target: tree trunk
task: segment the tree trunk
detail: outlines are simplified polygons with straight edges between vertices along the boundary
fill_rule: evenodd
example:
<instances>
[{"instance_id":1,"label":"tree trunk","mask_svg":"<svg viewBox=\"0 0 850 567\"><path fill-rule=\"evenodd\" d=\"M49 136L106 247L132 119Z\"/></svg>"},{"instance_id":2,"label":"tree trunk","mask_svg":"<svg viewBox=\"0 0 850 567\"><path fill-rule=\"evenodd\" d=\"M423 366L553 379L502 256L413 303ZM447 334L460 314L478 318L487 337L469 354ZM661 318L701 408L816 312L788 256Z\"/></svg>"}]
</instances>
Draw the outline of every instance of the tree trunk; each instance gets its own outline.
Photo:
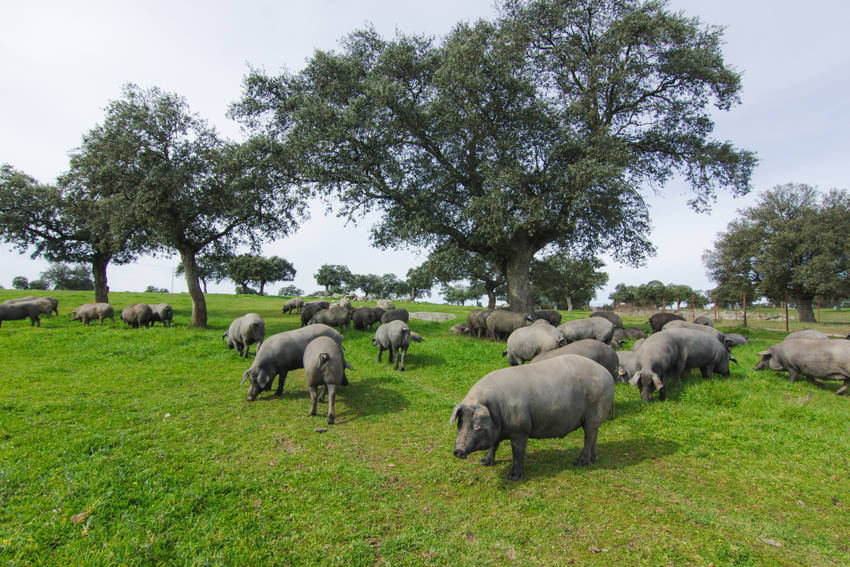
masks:
<instances>
[{"instance_id":1,"label":"tree trunk","mask_svg":"<svg viewBox=\"0 0 850 567\"><path fill-rule=\"evenodd\" d=\"M410 302L415 302L416 296L416 292L417 290L415 286L411 286L411 289Z\"/></svg>"},{"instance_id":2,"label":"tree trunk","mask_svg":"<svg viewBox=\"0 0 850 567\"><path fill-rule=\"evenodd\" d=\"M206 328L207 324L207 312L204 294L200 285L199 271L195 256L196 252L192 247L180 249L181 260L183 264L188 290L193 302L191 323L193 327Z\"/></svg>"},{"instance_id":3,"label":"tree trunk","mask_svg":"<svg viewBox=\"0 0 850 567\"><path fill-rule=\"evenodd\" d=\"M261 280L260 283L258 294L258 295L263 296L264 294L264 286L266 282Z\"/></svg>"},{"instance_id":4,"label":"tree trunk","mask_svg":"<svg viewBox=\"0 0 850 567\"><path fill-rule=\"evenodd\" d=\"M92 261L92 273L94 281L95 302L102 303L108 303L108 296L109 288L107 284L107 278L106 271L110 258L108 255L95 255Z\"/></svg>"},{"instance_id":5,"label":"tree trunk","mask_svg":"<svg viewBox=\"0 0 850 567\"><path fill-rule=\"evenodd\" d=\"M512 248L512 253L507 260L505 266L505 273L508 285L508 298L511 311L525 313L533 313L530 280L530 264L535 251L528 245L517 245Z\"/></svg>"},{"instance_id":6,"label":"tree trunk","mask_svg":"<svg viewBox=\"0 0 850 567\"><path fill-rule=\"evenodd\" d=\"M484 287L488 300L488 304L487 309L495 309L496 305L496 301L495 288L497 285L491 282L485 282Z\"/></svg>"},{"instance_id":7,"label":"tree trunk","mask_svg":"<svg viewBox=\"0 0 850 567\"><path fill-rule=\"evenodd\" d=\"M804 323L815 323L816 321L812 306L812 295L797 294L795 299L797 304L798 318L799 322Z\"/></svg>"},{"instance_id":8,"label":"tree trunk","mask_svg":"<svg viewBox=\"0 0 850 567\"><path fill-rule=\"evenodd\" d=\"M573 310L573 308L572 299L570 295L567 295L566 298L567 304L567 308L568 312L572 312Z\"/></svg>"}]
</instances>

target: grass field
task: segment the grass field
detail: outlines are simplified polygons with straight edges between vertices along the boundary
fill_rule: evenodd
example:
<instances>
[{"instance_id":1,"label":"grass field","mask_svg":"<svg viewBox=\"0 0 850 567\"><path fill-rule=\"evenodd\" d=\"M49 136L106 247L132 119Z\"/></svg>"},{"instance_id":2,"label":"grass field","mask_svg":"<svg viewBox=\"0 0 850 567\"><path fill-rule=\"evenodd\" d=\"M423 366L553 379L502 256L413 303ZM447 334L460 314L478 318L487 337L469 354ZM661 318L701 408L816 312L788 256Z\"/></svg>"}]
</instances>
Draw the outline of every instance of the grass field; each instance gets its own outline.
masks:
<instances>
[{"instance_id":1,"label":"grass field","mask_svg":"<svg viewBox=\"0 0 850 567\"><path fill-rule=\"evenodd\" d=\"M490 370L507 366L500 354L505 344L449 335L450 323L410 322L426 341L411 345L404 374L377 362L370 332L345 332L346 357L355 368L337 399L337 424L328 427L324 416L308 417L309 397L301 371L291 372L281 399L264 392L256 403L246 403L240 375L251 364L227 349L220 337L233 317L255 310L266 319L267 335L299 327L298 315L281 316L279 297L208 295L209 330L190 329L188 295L111 293L116 312L130 303L168 301L175 309L175 326L133 330L120 323L83 327L66 316L73 307L92 300L91 293L50 292L60 298L60 317L43 320L41 328L31 328L28 321L4 322L0 331L0 562L9 565L424 565L850 565L850 399L833 395L838 382L821 389L801 380L790 384L782 373L751 371L761 349L782 339L783 333L736 329L750 336L752 344L734 350L741 363L729 378L701 379L695 371L661 403L642 404L636 389L617 384L616 418L600 427L597 463L581 469L569 465L583 445L580 431L559 440L529 440L524 480L509 482L510 447L501 447L496 467L479 467L476 457L461 461L452 456L455 428L447 424L452 410L473 383ZM464 317L470 308L399 303L412 311L447 311ZM0 290L0 301L24 293ZM626 319L627 324L646 324L645 319Z\"/></svg>"}]
</instances>

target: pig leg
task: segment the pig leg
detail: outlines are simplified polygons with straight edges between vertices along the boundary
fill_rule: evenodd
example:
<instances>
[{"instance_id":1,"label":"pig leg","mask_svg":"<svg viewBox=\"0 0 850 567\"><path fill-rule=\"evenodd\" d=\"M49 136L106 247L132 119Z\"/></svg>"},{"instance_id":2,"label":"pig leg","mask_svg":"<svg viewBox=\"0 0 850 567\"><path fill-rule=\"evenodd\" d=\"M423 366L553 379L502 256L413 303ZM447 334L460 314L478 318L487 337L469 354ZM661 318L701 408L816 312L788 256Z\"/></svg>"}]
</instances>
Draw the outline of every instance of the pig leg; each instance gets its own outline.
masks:
<instances>
[{"instance_id":1,"label":"pig leg","mask_svg":"<svg viewBox=\"0 0 850 567\"><path fill-rule=\"evenodd\" d=\"M598 426L585 425L583 428L584 430L584 447L578 458L573 463L574 466L583 466L588 465L596 461L597 455L597 450L596 445L598 430Z\"/></svg>"},{"instance_id":2,"label":"pig leg","mask_svg":"<svg viewBox=\"0 0 850 567\"><path fill-rule=\"evenodd\" d=\"M850 385L850 378L845 378L843 386L838 390L836 391L836 395L840 395L846 391Z\"/></svg>"},{"instance_id":3,"label":"pig leg","mask_svg":"<svg viewBox=\"0 0 850 567\"><path fill-rule=\"evenodd\" d=\"M312 384L309 388L310 392L311 402L311 408L307 416L315 416L317 412L317 402L319 394L318 395L318 390L317 386L312 386Z\"/></svg>"},{"instance_id":4,"label":"pig leg","mask_svg":"<svg viewBox=\"0 0 850 567\"><path fill-rule=\"evenodd\" d=\"M320 392L318 400L320 403L324 403L327 392L327 386L323 384L322 387L321 394Z\"/></svg>"},{"instance_id":5,"label":"pig leg","mask_svg":"<svg viewBox=\"0 0 850 567\"><path fill-rule=\"evenodd\" d=\"M401 371L405 371L405 364L407 348L406 346L402 346L400 350L401 360Z\"/></svg>"},{"instance_id":6,"label":"pig leg","mask_svg":"<svg viewBox=\"0 0 850 567\"><path fill-rule=\"evenodd\" d=\"M484 458L479 461L482 466L491 466L495 464L495 454L498 448L500 442L498 439L488 451Z\"/></svg>"},{"instance_id":7,"label":"pig leg","mask_svg":"<svg viewBox=\"0 0 850 567\"><path fill-rule=\"evenodd\" d=\"M528 437L525 435L517 435L510 438L512 450L512 468L509 476L509 480L515 481L520 479L523 475L524 459Z\"/></svg>"},{"instance_id":8,"label":"pig leg","mask_svg":"<svg viewBox=\"0 0 850 567\"><path fill-rule=\"evenodd\" d=\"M284 386L287 373L287 370L280 371L278 385L275 396L282 396ZM269 383L269 389L273 381L272 379Z\"/></svg>"},{"instance_id":9,"label":"pig leg","mask_svg":"<svg viewBox=\"0 0 850 567\"><path fill-rule=\"evenodd\" d=\"M395 361L394 370L398 370L399 366L399 357L400 359L399 353L400 347L393 346L390 350L391 355L390 359L391 363L393 360Z\"/></svg>"},{"instance_id":10,"label":"pig leg","mask_svg":"<svg viewBox=\"0 0 850 567\"><path fill-rule=\"evenodd\" d=\"M383 347L380 345L378 345L379 350L377 360L380 364L381 360L381 356L383 351Z\"/></svg>"},{"instance_id":11,"label":"pig leg","mask_svg":"<svg viewBox=\"0 0 850 567\"><path fill-rule=\"evenodd\" d=\"M797 370L793 368L789 368L788 371L789 377L789 381L794 382L796 379L798 375L798 371Z\"/></svg>"},{"instance_id":12,"label":"pig leg","mask_svg":"<svg viewBox=\"0 0 850 567\"><path fill-rule=\"evenodd\" d=\"M326 384L326 388L328 393L328 406L329 404L328 413L327 424L334 424L335 420L335 399L337 388L337 384Z\"/></svg>"}]
</instances>

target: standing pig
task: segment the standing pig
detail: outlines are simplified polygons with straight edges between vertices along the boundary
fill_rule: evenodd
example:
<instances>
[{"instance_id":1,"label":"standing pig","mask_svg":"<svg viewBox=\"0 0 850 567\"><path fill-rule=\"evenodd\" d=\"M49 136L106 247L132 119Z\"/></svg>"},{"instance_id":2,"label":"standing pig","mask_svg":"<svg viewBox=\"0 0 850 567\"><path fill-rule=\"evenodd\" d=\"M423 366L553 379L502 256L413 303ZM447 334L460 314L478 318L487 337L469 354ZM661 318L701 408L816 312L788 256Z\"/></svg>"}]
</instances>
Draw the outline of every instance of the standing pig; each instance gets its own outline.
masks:
<instances>
[{"instance_id":1,"label":"standing pig","mask_svg":"<svg viewBox=\"0 0 850 567\"><path fill-rule=\"evenodd\" d=\"M649 317L649 322L653 333L660 332L666 323L675 320L685 321L684 317L674 313L660 312L654 314Z\"/></svg>"},{"instance_id":2,"label":"standing pig","mask_svg":"<svg viewBox=\"0 0 850 567\"><path fill-rule=\"evenodd\" d=\"M531 325L534 321L533 316L523 313L512 312L504 310L494 310L486 317L485 324L488 338L492 340L506 340L509 335L517 329Z\"/></svg>"},{"instance_id":3,"label":"standing pig","mask_svg":"<svg viewBox=\"0 0 850 567\"><path fill-rule=\"evenodd\" d=\"M309 416L315 416L319 397L318 387L324 385L328 398L328 424L333 424L335 420L335 399L337 388L348 384L345 369L355 370L345 360L340 345L332 338L325 336L314 338L304 350L303 362L304 372L307 385L310 391L311 405Z\"/></svg>"},{"instance_id":4,"label":"standing pig","mask_svg":"<svg viewBox=\"0 0 850 567\"><path fill-rule=\"evenodd\" d=\"M606 343L610 343L614 330L614 324L607 319L602 317L593 317L591 318L568 321L557 327L564 335L568 343L583 339L594 339Z\"/></svg>"},{"instance_id":5,"label":"standing pig","mask_svg":"<svg viewBox=\"0 0 850 567\"><path fill-rule=\"evenodd\" d=\"M285 302L282 308L282 314L286 314L290 312L295 313L296 311L300 313L304 303L303 299L299 298L291 298Z\"/></svg>"},{"instance_id":6,"label":"standing pig","mask_svg":"<svg viewBox=\"0 0 850 567\"><path fill-rule=\"evenodd\" d=\"M603 366L615 378L618 374L618 353L609 345L594 339L581 339L560 348L543 353L535 356L531 362L535 364L541 361L568 354L576 355L591 359Z\"/></svg>"},{"instance_id":7,"label":"standing pig","mask_svg":"<svg viewBox=\"0 0 850 567\"><path fill-rule=\"evenodd\" d=\"M812 382L815 378L823 380L843 380L845 384L835 393L839 395L846 391L850 385L850 342L842 339L837 340L809 339L793 339L774 345L759 353L763 358L754 366L755 370L769 369L788 372L790 381L795 381L798 375L802 375Z\"/></svg>"},{"instance_id":8,"label":"standing pig","mask_svg":"<svg viewBox=\"0 0 850 567\"><path fill-rule=\"evenodd\" d=\"M565 345L566 340L561 332L545 320L541 319L536 321L530 326L517 329L511 333L507 340L507 348L503 351L502 356L507 356L507 360L510 365L519 365L534 358L539 354L554 350Z\"/></svg>"},{"instance_id":9,"label":"standing pig","mask_svg":"<svg viewBox=\"0 0 850 567\"><path fill-rule=\"evenodd\" d=\"M2 325L2 321L22 320L29 317L32 326L36 325L40 327L40 321L39 317L42 312L42 305L37 302L25 301L17 303L6 303L0 304L0 325Z\"/></svg>"},{"instance_id":10,"label":"standing pig","mask_svg":"<svg viewBox=\"0 0 850 567\"><path fill-rule=\"evenodd\" d=\"M170 327L173 319L173 309L168 303L161 303L159 304L151 304L152 316L151 322L152 326L158 321L163 323L163 326Z\"/></svg>"},{"instance_id":11,"label":"standing pig","mask_svg":"<svg viewBox=\"0 0 850 567\"><path fill-rule=\"evenodd\" d=\"M406 309L402 308L395 309L391 309L386 311L381 315L380 320L381 324L385 324L392 321L401 321L405 323L409 322L409 313Z\"/></svg>"},{"instance_id":12,"label":"standing pig","mask_svg":"<svg viewBox=\"0 0 850 567\"><path fill-rule=\"evenodd\" d=\"M123 309L120 316L121 320L133 328L138 328L141 326L147 327L151 324L152 314L152 308L147 304L141 303L137 303Z\"/></svg>"},{"instance_id":13,"label":"standing pig","mask_svg":"<svg viewBox=\"0 0 850 567\"><path fill-rule=\"evenodd\" d=\"M312 318L319 310L330 308L330 302L323 300L316 300L318 301L307 302L302 306L301 317L302 326L306 326Z\"/></svg>"},{"instance_id":14,"label":"standing pig","mask_svg":"<svg viewBox=\"0 0 850 567\"><path fill-rule=\"evenodd\" d=\"M114 309L109 303L93 303L80 306L71 313L72 320L79 320L83 322L85 327L89 325L89 321L96 318L100 321L100 325L103 325L103 320L108 318L112 320L113 324L115 323L114 316Z\"/></svg>"},{"instance_id":15,"label":"standing pig","mask_svg":"<svg viewBox=\"0 0 850 567\"><path fill-rule=\"evenodd\" d=\"M229 349L236 349L240 356L246 358L249 353L250 345L256 343L258 352L263 342L265 334L265 326L264 321L260 315L256 313L249 313L235 319L229 327L227 332L221 337L226 340Z\"/></svg>"},{"instance_id":16,"label":"standing pig","mask_svg":"<svg viewBox=\"0 0 850 567\"><path fill-rule=\"evenodd\" d=\"M449 423L459 420L454 455L463 459L470 453L481 450L489 451L480 463L486 466L493 465L499 442L510 439L513 455L509 480L517 480L523 476L525 450L528 438L561 438L581 426L584 431L584 447L574 465L586 465L596 461L598 428L613 410L614 382L609 372L592 360L576 355L564 355L534 364L506 368L489 373L473 385L463 400L455 407Z\"/></svg>"},{"instance_id":17,"label":"standing pig","mask_svg":"<svg viewBox=\"0 0 850 567\"><path fill-rule=\"evenodd\" d=\"M395 362L394 370L399 370L399 362L401 365L401 371L405 370L406 353L409 347L410 341L421 342L423 341L422 337L417 333L411 331L407 324L402 321L396 320L380 325L372 341L373 345L379 348L377 361L381 363L381 357L383 350L389 350L389 362Z\"/></svg>"},{"instance_id":18,"label":"standing pig","mask_svg":"<svg viewBox=\"0 0 850 567\"><path fill-rule=\"evenodd\" d=\"M302 368L305 349L312 340L321 336L329 337L341 345L343 336L331 327L321 324L316 324L294 330L275 334L265 340L257 352L252 366L243 374L242 383L249 378L251 383L247 397L247 401L254 401L259 393L265 389L270 389L275 377L280 376L275 396L281 396L288 371Z\"/></svg>"}]
</instances>

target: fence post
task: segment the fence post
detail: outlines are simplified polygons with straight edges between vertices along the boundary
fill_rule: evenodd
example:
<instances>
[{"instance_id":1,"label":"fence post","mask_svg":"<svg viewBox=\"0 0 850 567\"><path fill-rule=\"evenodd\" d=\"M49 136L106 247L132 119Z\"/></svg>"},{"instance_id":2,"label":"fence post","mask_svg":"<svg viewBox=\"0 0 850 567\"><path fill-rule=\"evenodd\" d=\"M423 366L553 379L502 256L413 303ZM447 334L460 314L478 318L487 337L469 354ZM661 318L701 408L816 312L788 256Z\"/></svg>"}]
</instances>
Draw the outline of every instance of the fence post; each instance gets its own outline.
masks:
<instances>
[{"instance_id":1,"label":"fence post","mask_svg":"<svg viewBox=\"0 0 850 567\"><path fill-rule=\"evenodd\" d=\"M717 322L718 320L718 310L717 305L716 296L712 296L712 300L714 305L714 321Z\"/></svg>"},{"instance_id":2,"label":"fence post","mask_svg":"<svg viewBox=\"0 0 850 567\"><path fill-rule=\"evenodd\" d=\"M743 325L746 329L747 325L747 309L746 292L744 292L743 295Z\"/></svg>"},{"instance_id":3,"label":"fence post","mask_svg":"<svg viewBox=\"0 0 850 567\"><path fill-rule=\"evenodd\" d=\"M788 307L788 292L786 289L785 296L785 329L786 333L789 332L789 328Z\"/></svg>"}]
</instances>

